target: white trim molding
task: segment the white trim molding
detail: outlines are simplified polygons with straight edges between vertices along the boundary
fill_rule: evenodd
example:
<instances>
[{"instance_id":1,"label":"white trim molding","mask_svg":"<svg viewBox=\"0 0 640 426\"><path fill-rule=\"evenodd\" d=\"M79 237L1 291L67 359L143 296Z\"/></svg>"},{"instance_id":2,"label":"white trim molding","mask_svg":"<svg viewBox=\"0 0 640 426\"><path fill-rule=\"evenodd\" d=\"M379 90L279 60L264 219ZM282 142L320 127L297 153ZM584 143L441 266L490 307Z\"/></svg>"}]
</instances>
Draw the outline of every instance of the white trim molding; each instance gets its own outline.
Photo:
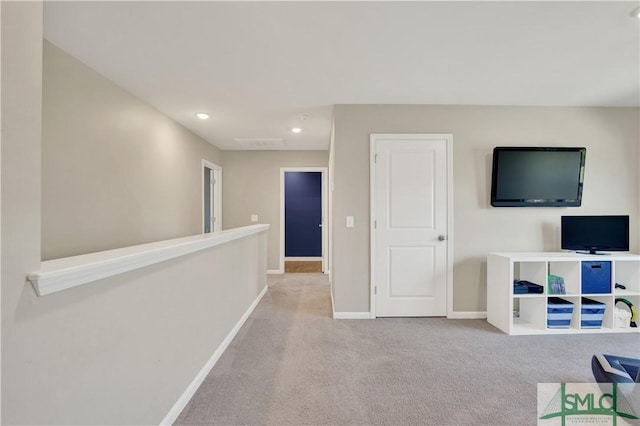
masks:
<instances>
[{"instance_id":1,"label":"white trim molding","mask_svg":"<svg viewBox=\"0 0 640 426\"><path fill-rule=\"evenodd\" d=\"M285 253L285 210L284 206L285 202L285 172L321 172L322 192L322 268L325 274L328 269L328 249L329 241L328 204L328 192L327 183L328 167L280 167L280 234L279 267L281 271L284 271Z\"/></svg>"},{"instance_id":2,"label":"white trim molding","mask_svg":"<svg viewBox=\"0 0 640 426\"><path fill-rule=\"evenodd\" d=\"M203 250L254 234L268 231L270 224L259 224L212 233L204 234L111 250L41 262L40 271L30 273L27 278L32 284L38 296L43 296L144 267Z\"/></svg>"},{"instance_id":3,"label":"white trim molding","mask_svg":"<svg viewBox=\"0 0 640 426\"><path fill-rule=\"evenodd\" d=\"M283 274L284 272L285 271L279 269L277 270L267 270L266 273L272 275L279 274Z\"/></svg>"},{"instance_id":4,"label":"white trim molding","mask_svg":"<svg viewBox=\"0 0 640 426\"><path fill-rule=\"evenodd\" d=\"M448 313L447 316L448 319L487 319L487 311L454 311Z\"/></svg>"},{"instance_id":5,"label":"white trim molding","mask_svg":"<svg viewBox=\"0 0 640 426\"><path fill-rule=\"evenodd\" d=\"M330 281L330 295L331 303L332 319L375 319L371 312L335 312L335 306L333 292L333 286Z\"/></svg>"},{"instance_id":6,"label":"white trim molding","mask_svg":"<svg viewBox=\"0 0 640 426\"><path fill-rule=\"evenodd\" d=\"M333 314L333 318L336 319L371 319L372 317L370 312L335 312L334 310Z\"/></svg>"},{"instance_id":7,"label":"white trim molding","mask_svg":"<svg viewBox=\"0 0 640 426\"><path fill-rule=\"evenodd\" d=\"M204 167L208 168L212 170L214 182L213 197L213 211L210 211L214 218L214 223L212 228L212 232L218 232L222 230L222 167L216 164L203 159L202 160L202 167L201 171L202 175L201 179L202 191L201 189L202 201L202 218L201 222L202 226L202 231L204 234L204 212L205 208L204 203Z\"/></svg>"},{"instance_id":8,"label":"white trim molding","mask_svg":"<svg viewBox=\"0 0 640 426\"><path fill-rule=\"evenodd\" d=\"M331 282L330 283L330 292L331 306L332 318L336 319L336 315L334 299L333 292L333 286Z\"/></svg>"},{"instance_id":9,"label":"white trim molding","mask_svg":"<svg viewBox=\"0 0 640 426\"><path fill-rule=\"evenodd\" d=\"M172 425L186 406L204 380L220 358L234 338L256 307L267 291L269 286L265 286L261 292L215 351L211 357L178 399L165 417L160 423L161 426L166 425Z\"/></svg>"},{"instance_id":10,"label":"white trim molding","mask_svg":"<svg viewBox=\"0 0 640 426\"><path fill-rule=\"evenodd\" d=\"M285 261L321 261L324 259L321 257L285 257Z\"/></svg>"}]
</instances>

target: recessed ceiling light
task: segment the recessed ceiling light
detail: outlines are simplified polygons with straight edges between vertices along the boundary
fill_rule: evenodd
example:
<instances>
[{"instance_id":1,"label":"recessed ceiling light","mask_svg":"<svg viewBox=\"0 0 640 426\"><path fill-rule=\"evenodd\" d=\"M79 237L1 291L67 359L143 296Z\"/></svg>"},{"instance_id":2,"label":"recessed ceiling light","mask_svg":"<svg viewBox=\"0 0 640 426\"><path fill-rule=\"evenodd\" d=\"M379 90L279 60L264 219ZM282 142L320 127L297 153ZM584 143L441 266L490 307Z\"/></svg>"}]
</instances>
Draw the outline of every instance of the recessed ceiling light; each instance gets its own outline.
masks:
<instances>
[{"instance_id":1,"label":"recessed ceiling light","mask_svg":"<svg viewBox=\"0 0 640 426\"><path fill-rule=\"evenodd\" d=\"M301 128L295 127L290 130L294 133L299 133L303 130Z\"/></svg>"},{"instance_id":2,"label":"recessed ceiling light","mask_svg":"<svg viewBox=\"0 0 640 426\"><path fill-rule=\"evenodd\" d=\"M631 16L638 18L640 18L640 7L636 7L631 13Z\"/></svg>"},{"instance_id":3,"label":"recessed ceiling light","mask_svg":"<svg viewBox=\"0 0 640 426\"><path fill-rule=\"evenodd\" d=\"M204 113L195 113L196 117L202 120L205 120L209 118L210 116L208 114Z\"/></svg>"}]
</instances>

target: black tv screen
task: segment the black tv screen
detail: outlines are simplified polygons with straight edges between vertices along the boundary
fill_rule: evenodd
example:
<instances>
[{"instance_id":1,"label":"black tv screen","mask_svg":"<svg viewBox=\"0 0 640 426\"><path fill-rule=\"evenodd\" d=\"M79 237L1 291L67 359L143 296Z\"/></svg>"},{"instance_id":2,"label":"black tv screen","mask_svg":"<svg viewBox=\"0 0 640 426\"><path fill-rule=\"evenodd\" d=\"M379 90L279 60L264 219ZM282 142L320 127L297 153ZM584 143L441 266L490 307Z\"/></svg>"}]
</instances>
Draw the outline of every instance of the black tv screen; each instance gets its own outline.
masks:
<instances>
[{"instance_id":1,"label":"black tv screen","mask_svg":"<svg viewBox=\"0 0 640 426\"><path fill-rule=\"evenodd\" d=\"M586 148L578 147L495 147L493 153L492 179L491 190L491 205L495 207L576 207L581 206Z\"/></svg>"},{"instance_id":2,"label":"black tv screen","mask_svg":"<svg viewBox=\"0 0 640 426\"><path fill-rule=\"evenodd\" d=\"M609 216L561 216L561 248L565 250L582 251L588 252L594 254L599 250L616 251L629 251L629 215L611 215Z\"/></svg>"}]
</instances>

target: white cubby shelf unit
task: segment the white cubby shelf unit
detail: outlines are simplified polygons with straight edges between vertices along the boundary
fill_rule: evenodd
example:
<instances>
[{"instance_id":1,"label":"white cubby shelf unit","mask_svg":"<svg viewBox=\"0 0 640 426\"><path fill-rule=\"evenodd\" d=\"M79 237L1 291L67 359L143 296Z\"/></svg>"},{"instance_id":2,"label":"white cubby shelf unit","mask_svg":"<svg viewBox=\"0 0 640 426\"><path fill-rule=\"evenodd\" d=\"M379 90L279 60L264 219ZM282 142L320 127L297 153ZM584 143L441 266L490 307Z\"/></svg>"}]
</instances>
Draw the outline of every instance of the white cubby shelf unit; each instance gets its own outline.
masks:
<instances>
[{"instance_id":1,"label":"white cubby shelf unit","mask_svg":"<svg viewBox=\"0 0 640 426\"><path fill-rule=\"evenodd\" d=\"M640 309L640 255L625 253L598 255L581 254L566 252L542 252L538 253L490 253L487 258L487 321L509 335L628 332L640 332L640 328L618 327L615 317L616 298L625 298ZM582 292L582 276L583 262L610 262L611 270L611 292L594 294ZM573 304L573 311L569 328L551 329L547 327L547 307L549 297L559 297ZM605 305L605 309L601 328L594 329L581 327L582 296ZM514 279L529 281L543 286L543 294L514 294ZM566 294L549 294L547 282L548 274L564 277ZM615 282L624 285L626 289L615 288ZM618 308L623 308L622 303L618 303ZM518 312L518 316L514 317L514 310Z\"/></svg>"}]
</instances>

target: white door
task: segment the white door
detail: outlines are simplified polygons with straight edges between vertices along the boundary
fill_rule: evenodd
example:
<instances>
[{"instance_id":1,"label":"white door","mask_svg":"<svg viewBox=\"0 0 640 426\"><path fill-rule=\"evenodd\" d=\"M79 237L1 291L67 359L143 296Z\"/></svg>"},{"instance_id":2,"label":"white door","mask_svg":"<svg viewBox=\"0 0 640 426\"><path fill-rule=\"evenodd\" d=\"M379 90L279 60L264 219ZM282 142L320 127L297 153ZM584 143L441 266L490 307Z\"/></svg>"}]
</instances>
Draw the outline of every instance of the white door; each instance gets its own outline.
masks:
<instances>
[{"instance_id":1,"label":"white door","mask_svg":"<svg viewBox=\"0 0 640 426\"><path fill-rule=\"evenodd\" d=\"M373 166L372 177L375 186L372 190L374 227L372 237L374 243L372 272L374 277L375 305L375 315L379 317L392 316L445 316L447 312L447 289L449 281L448 246L450 184L449 177L450 135L372 135Z\"/></svg>"}]
</instances>

